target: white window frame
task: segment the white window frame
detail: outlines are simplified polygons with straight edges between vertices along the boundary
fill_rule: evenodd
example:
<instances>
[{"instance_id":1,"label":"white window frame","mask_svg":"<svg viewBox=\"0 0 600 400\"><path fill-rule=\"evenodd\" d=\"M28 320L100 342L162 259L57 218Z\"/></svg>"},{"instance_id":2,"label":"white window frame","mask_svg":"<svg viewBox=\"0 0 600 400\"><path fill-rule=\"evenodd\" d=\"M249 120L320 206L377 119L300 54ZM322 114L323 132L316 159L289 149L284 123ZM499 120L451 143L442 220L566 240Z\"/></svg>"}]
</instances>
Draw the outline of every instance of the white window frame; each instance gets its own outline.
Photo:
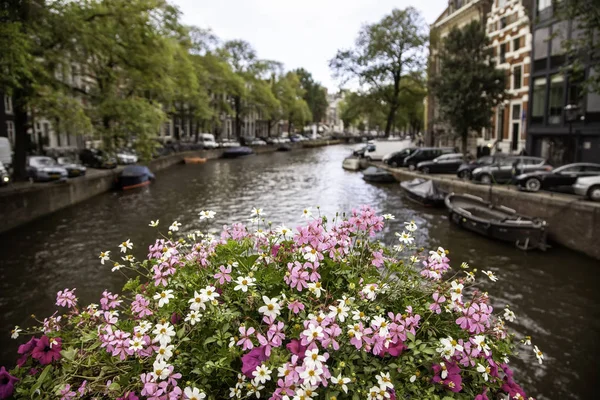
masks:
<instances>
[{"instance_id":1,"label":"white window frame","mask_svg":"<svg viewBox=\"0 0 600 400\"><path fill-rule=\"evenodd\" d=\"M13 110L12 97L7 95L5 95L4 98L4 105L5 113L8 114L13 114Z\"/></svg>"},{"instance_id":2,"label":"white window frame","mask_svg":"<svg viewBox=\"0 0 600 400\"><path fill-rule=\"evenodd\" d=\"M524 63L520 64L516 64L511 66L511 89L514 90L522 90L524 87ZM517 66L521 68L521 84L519 88L515 88L514 85L514 70Z\"/></svg>"}]
</instances>

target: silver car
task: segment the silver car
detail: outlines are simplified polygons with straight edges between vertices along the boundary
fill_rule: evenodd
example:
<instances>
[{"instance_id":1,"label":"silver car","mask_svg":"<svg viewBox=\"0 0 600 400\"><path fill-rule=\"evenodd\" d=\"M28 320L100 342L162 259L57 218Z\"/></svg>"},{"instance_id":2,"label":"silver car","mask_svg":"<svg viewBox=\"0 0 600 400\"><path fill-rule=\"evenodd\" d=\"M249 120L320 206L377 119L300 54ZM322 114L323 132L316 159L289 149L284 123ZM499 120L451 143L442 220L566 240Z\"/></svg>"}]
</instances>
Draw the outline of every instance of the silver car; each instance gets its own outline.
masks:
<instances>
[{"instance_id":1,"label":"silver car","mask_svg":"<svg viewBox=\"0 0 600 400\"><path fill-rule=\"evenodd\" d=\"M29 178L34 181L39 182L63 179L68 178L68 173L66 169L58 164L53 158L41 156L32 156L27 158L27 173Z\"/></svg>"},{"instance_id":2,"label":"silver car","mask_svg":"<svg viewBox=\"0 0 600 400\"><path fill-rule=\"evenodd\" d=\"M573 186L574 192L579 195L584 196L593 201L600 201L600 176L593 176L591 177L586 177L578 178L576 182Z\"/></svg>"}]
</instances>

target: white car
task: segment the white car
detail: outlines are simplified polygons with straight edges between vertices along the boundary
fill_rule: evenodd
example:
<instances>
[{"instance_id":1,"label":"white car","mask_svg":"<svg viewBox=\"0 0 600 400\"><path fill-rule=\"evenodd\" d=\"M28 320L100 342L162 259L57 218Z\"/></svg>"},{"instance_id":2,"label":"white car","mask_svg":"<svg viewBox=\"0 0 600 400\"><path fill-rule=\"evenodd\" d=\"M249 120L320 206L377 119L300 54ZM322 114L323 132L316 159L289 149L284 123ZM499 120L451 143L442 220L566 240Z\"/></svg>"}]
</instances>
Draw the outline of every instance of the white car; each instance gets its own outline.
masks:
<instances>
[{"instance_id":1,"label":"white car","mask_svg":"<svg viewBox=\"0 0 600 400\"><path fill-rule=\"evenodd\" d=\"M387 155L399 151L403 150L411 146L411 142L409 138L404 140L396 141L381 140L367 143L368 147L365 154L365 158L370 161L381 161Z\"/></svg>"},{"instance_id":2,"label":"white car","mask_svg":"<svg viewBox=\"0 0 600 400\"><path fill-rule=\"evenodd\" d=\"M127 165L134 164L138 162L138 157L135 155L125 151L118 151L116 155L117 160L118 164L125 165Z\"/></svg>"},{"instance_id":3,"label":"white car","mask_svg":"<svg viewBox=\"0 0 600 400\"><path fill-rule=\"evenodd\" d=\"M576 194L587 197L589 200L600 202L600 176L592 176L590 177L586 177L578 178L576 182L573 186L573 189Z\"/></svg>"},{"instance_id":4,"label":"white car","mask_svg":"<svg viewBox=\"0 0 600 400\"><path fill-rule=\"evenodd\" d=\"M201 133L199 136L199 143L201 143L204 149L214 149L219 147L219 145L215 140L215 138L213 134L207 133Z\"/></svg>"}]
</instances>

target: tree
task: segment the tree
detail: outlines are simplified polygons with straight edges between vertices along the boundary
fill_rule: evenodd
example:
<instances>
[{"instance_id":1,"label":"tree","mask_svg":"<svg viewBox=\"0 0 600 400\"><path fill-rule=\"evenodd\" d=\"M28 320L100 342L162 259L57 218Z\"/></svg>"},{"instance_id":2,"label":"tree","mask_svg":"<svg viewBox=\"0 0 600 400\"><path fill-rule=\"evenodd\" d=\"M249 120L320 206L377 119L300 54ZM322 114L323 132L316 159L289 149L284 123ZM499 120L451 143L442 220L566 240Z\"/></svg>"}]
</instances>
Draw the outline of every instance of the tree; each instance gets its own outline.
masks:
<instances>
[{"instance_id":1,"label":"tree","mask_svg":"<svg viewBox=\"0 0 600 400\"><path fill-rule=\"evenodd\" d=\"M301 84L299 76L294 72L289 72L279 77L273 84L273 90L277 99L279 100L280 108L280 113L276 115L272 122L281 119L287 119L290 126L289 130L292 134L294 125L303 127L306 123L312 120L312 114L307 103L304 99L305 91Z\"/></svg>"},{"instance_id":2,"label":"tree","mask_svg":"<svg viewBox=\"0 0 600 400\"><path fill-rule=\"evenodd\" d=\"M301 68L294 71L294 72L298 77L301 85L304 91L303 97L312 115L312 123L320 123L324 118L326 114L328 105L327 94L326 89L313 79L312 74L303 68Z\"/></svg>"},{"instance_id":3,"label":"tree","mask_svg":"<svg viewBox=\"0 0 600 400\"><path fill-rule=\"evenodd\" d=\"M404 10L394 9L390 15L384 17L380 22L364 26L359 33L353 49L339 51L329 63L336 77L342 80L342 84L354 78L362 88L376 96L382 101L386 103L388 108L385 129L386 137L391 132L397 112L400 106L400 95L403 90L401 82L404 77L421 69L425 61L424 52L427 41L427 27L418 11L411 6Z\"/></svg>"},{"instance_id":4,"label":"tree","mask_svg":"<svg viewBox=\"0 0 600 400\"><path fill-rule=\"evenodd\" d=\"M496 69L491 59L493 54L488 38L482 25L475 20L462 29L454 28L443 41L440 53L441 70L439 75L433 79L432 84L433 93L437 99L440 109L441 119L447 121L454 130L455 134L462 139L462 151L467 154L467 144L469 133L473 131L477 131L490 126L494 107L501 103L505 99L506 76L504 70Z\"/></svg>"},{"instance_id":5,"label":"tree","mask_svg":"<svg viewBox=\"0 0 600 400\"><path fill-rule=\"evenodd\" d=\"M600 61L600 7L597 0L571 0L558 3L557 12L558 19L573 20L573 33L569 39L565 40L564 44L567 50L568 58L566 69L577 81L583 81L585 77L585 65L589 62L596 63ZM585 82L585 89L589 92L596 93L600 93L600 67L596 66L594 74L589 74ZM560 32L565 37L567 37L566 32Z\"/></svg>"}]
</instances>

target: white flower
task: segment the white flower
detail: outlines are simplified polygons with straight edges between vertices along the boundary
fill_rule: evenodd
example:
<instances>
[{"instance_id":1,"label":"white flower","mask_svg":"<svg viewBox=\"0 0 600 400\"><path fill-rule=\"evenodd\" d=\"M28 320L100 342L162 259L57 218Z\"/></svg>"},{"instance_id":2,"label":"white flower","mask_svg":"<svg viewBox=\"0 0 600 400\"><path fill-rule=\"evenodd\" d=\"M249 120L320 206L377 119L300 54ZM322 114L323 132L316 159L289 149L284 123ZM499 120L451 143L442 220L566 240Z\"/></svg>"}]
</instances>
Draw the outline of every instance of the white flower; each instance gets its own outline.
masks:
<instances>
[{"instance_id":1,"label":"white flower","mask_svg":"<svg viewBox=\"0 0 600 400\"><path fill-rule=\"evenodd\" d=\"M409 221L411 222L405 222L405 229L410 232L414 232L417 230L417 226L414 221Z\"/></svg>"},{"instance_id":2,"label":"white flower","mask_svg":"<svg viewBox=\"0 0 600 400\"><path fill-rule=\"evenodd\" d=\"M314 294L319 299L323 290L322 286L320 282L312 282L307 285L310 292Z\"/></svg>"},{"instance_id":3,"label":"white flower","mask_svg":"<svg viewBox=\"0 0 600 400\"><path fill-rule=\"evenodd\" d=\"M417 377L416 375L412 375L409 380L412 384L413 383L416 381Z\"/></svg>"},{"instance_id":4,"label":"white flower","mask_svg":"<svg viewBox=\"0 0 600 400\"><path fill-rule=\"evenodd\" d=\"M320 377L323 373L323 369L313 366L307 366L304 371L300 373L300 378L302 378L305 384L316 386L320 381Z\"/></svg>"},{"instance_id":5,"label":"white flower","mask_svg":"<svg viewBox=\"0 0 600 400\"><path fill-rule=\"evenodd\" d=\"M166 346L171 342L171 338L176 334L173 326L170 323L166 322L163 324L156 324L153 333L155 336L155 342L159 342L162 346Z\"/></svg>"},{"instance_id":6,"label":"white flower","mask_svg":"<svg viewBox=\"0 0 600 400\"><path fill-rule=\"evenodd\" d=\"M259 216L264 216L263 209L261 208L256 208L254 207L251 212L251 215L258 217Z\"/></svg>"},{"instance_id":7,"label":"white flower","mask_svg":"<svg viewBox=\"0 0 600 400\"><path fill-rule=\"evenodd\" d=\"M465 271L466 277L466 281L469 282L474 282L475 280L475 274L473 272L467 271L466 273Z\"/></svg>"},{"instance_id":8,"label":"white flower","mask_svg":"<svg viewBox=\"0 0 600 400\"><path fill-rule=\"evenodd\" d=\"M391 214L384 214L383 217L385 220L394 220L395 218L395 216Z\"/></svg>"},{"instance_id":9,"label":"white flower","mask_svg":"<svg viewBox=\"0 0 600 400\"><path fill-rule=\"evenodd\" d=\"M242 393L241 389L236 387L232 387L231 389L230 387L230 392L229 397L232 398L238 398L238 399L242 397Z\"/></svg>"},{"instance_id":10,"label":"white flower","mask_svg":"<svg viewBox=\"0 0 600 400\"><path fill-rule=\"evenodd\" d=\"M168 378L170 374L170 370L169 369L170 365L163 361L158 361L158 360L154 362L153 367L153 371L151 374L155 379L159 380L163 380Z\"/></svg>"},{"instance_id":11,"label":"white flower","mask_svg":"<svg viewBox=\"0 0 600 400\"><path fill-rule=\"evenodd\" d=\"M352 313L353 314L352 319L355 320L362 320L367 321L368 319L367 315L363 312L359 310L353 310Z\"/></svg>"},{"instance_id":12,"label":"white flower","mask_svg":"<svg viewBox=\"0 0 600 400\"><path fill-rule=\"evenodd\" d=\"M208 210L209 211L207 211L204 210L199 213L200 219L200 220L209 219L213 219L216 213L216 212Z\"/></svg>"},{"instance_id":13,"label":"white flower","mask_svg":"<svg viewBox=\"0 0 600 400\"><path fill-rule=\"evenodd\" d=\"M266 237L266 233L262 228L261 230L260 228L256 230L255 235L255 236L259 238L263 238Z\"/></svg>"},{"instance_id":14,"label":"white flower","mask_svg":"<svg viewBox=\"0 0 600 400\"><path fill-rule=\"evenodd\" d=\"M283 225L281 225L276 228L276 233L279 235L283 236L284 238L288 235L292 233L292 231L288 228Z\"/></svg>"},{"instance_id":15,"label":"white flower","mask_svg":"<svg viewBox=\"0 0 600 400\"><path fill-rule=\"evenodd\" d=\"M449 336L448 338L444 338L440 339L441 346L437 350L440 354L448 358L454 356L455 351L462 352L463 350L463 346L459 345L458 342Z\"/></svg>"},{"instance_id":16,"label":"white flower","mask_svg":"<svg viewBox=\"0 0 600 400\"><path fill-rule=\"evenodd\" d=\"M377 316L373 318L371 322L372 326L379 330L379 336L381 337L385 337L387 336L389 331L389 327L387 322L384 318L380 316Z\"/></svg>"},{"instance_id":17,"label":"white flower","mask_svg":"<svg viewBox=\"0 0 600 400\"><path fill-rule=\"evenodd\" d=\"M418 262L419 260L419 258L418 257L413 255L413 256L410 257L410 262L414 264Z\"/></svg>"},{"instance_id":18,"label":"white flower","mask_svg":"<svg viewBox=\"0 0 600 400\"><path fill-rule=\"evenodd\" d=\"M391 378L389 373L385 373L381 372L380 374L376 376L378 383L379 387L384 390L391 389L395 388L391 382Z\"/></svg>"},{"instance_id":19,"label":"white flower","mask_svg":"<svg viewBox=\"0 0 600 400\"><path fill-rule=\"evenodd\" d=\"M127 239L127 241L123 242L119 245L119 247L122 253L127 253L125 252L129 249L132 249L133 245L130 241L130 239Z\"/></svg>"},{"instance_id":20,"label":"white flower","mask_svg":"<svg viewBox=\"0 0 600 400\"><path fill-rule=\"evenodd\" d=\"M481 373L485 381L488 381L490 372L491 372L490 368L488 365L487 367L481 364L482 363L477 363L477 369L476 367L477 372Z\"/></svg>"},{"instance_id":21,"label":"white flower","mask_svg":"<svg viewBox=\"0 0 600 400\"><path fill-rule=\"evenodd\" d=\"M309 219L312 215L311 211L311 207L307 207L309 208L304 209L302 213L302 217L306 219Z\"/></svg>"},{"instance_id":22,"label":"white flower","mask_svg":"<svg viewBox=\"0 0 600 400\"><path fill-rule=\"evenodd\" d=\"M304 249L304 256L303 254L304 259L310 262L314 262L318 260L318 258L317 251L309 246L306 246Z\"/></svg>"},{"instance_id":23,"label":"white flower","mask_svg":"<svg viewBox=\"0 0 600 400\"><path fill-rule=\"evenodd\" d=\"M189 312L184 320L184 321L188 322L189 321L192 326L196 324L196 323L200 321L202 315L197 312L199 311L193 310Z\"/></svg>"},{"instance_id":24,"label":"white flower","mask_svg":"<svg viewBox=\"0 0 600 400\"><path fill-rule=\"evenodd\" d=\"M330 379L333 384L338 386L338 387L346 393L348 393L348 389L347 384L351 382L351 379L346 377L342 377L342 375L341 374L336 377L331 377Z\"/></svg>"},{"instance_id":25,"label":"white flower","mask_svg":"<svg viewBox=\"0 0 600 400\"><path fill-rule=\"evenodd\" d=\"M396 234L399 238L399 240L402 244L409 245L414 241L414 238L410 235L411 234L404 231L400 234Z\"/></svg>"},{"instance_id":26,"label":"white flower","mask_svg":"<svg viewBox=\"0 0 600 400\"><path fill-rule=\"evenodd\" d=\"M268 369L264 364L260 364L262 365L256 367L256 368L252 373L252 375L257 383L259 383L263 384L270 380L271 380L271 376L272 370Z\"/></svg>"},{"instance_id":27,"label":"white flower","mask_svg":"<svg viewBox=\"0 0 600 400\"><path fill-rule=\"evenodd\" d=\"M174 346L172 345L162 345L157 349L156 354L157 352L156 359L159 360L163 361L167 361L173 356L173 352Z\"/></svg>"},{"instance_id":28,"label":"white flower","mask_svg":"<svg viewBox=\"0 0 600 400\"><path fill-rule=\"evenodd\" d=\"M186 387L184 390L184 394L188 400L201 400L206 398L206 394L202 392L198 389L195 387Z\"/></svg>"},{"instance_id":29,"label":"white flower","mask_svg":"<svg viewBox=\"0 0 600 400\"><path fill-rule=\"evenodd\" d=\"M544 356L542 352L539 349L537 345L534 345L534 346L533 350L535 355L538 360L539 364L542 364L543 362Z\"/></svg>"},{"instance_id":30,"label":"white flower","mask_svg":"<svg viewBox=\"0 0 600 400\"><path fill-rule=\"evenodd\" d=\"M117 271L124 267L125 266L117 262L115 262L113 268L110 270L113 272Z\"/></svg>"},{"instance_id":31,"label":"white flower","mask_svg":"<svg viewBox=\"0 0 600 400\"><path fill-rule=\"evenodd\" d=\"M492 273L494 272L482 270L482 274L483 273L488 276L489 279L494 282L498 281L498 278Z\"/></svg>"},{"instance_id":32,"label":"white flower","mask_svg":"<svg viewBox=\"0 0 600 400\"><path fill-rule=\"evenodd\" d=\"M508 308L508 306L507 305L504 311L504 317L507 321L514 322L516 318L516 317L513 311Z\"/></svg>"},{"instance_id":33,"label":"white flower","mask_svg":"<svg viewBox=\"0 0 600 400\"><path fill-rule=\"evenodd\" d=\"M161 307L169 303L169 300L174 298L173 291L174 290L168 289L154 295L152 299L158 300L158 306Z\"/></svg>"},{"instance_id":34,"label":"white flower","mask_svg":"<svg viewBox=\"0 0 600 400\"><path fill-rule=\"evenodd\" d=\"M337 317L341 322L344 322L346 318L347 318L349 314L348 312L350 309L345 304L342 300L339 300L337 306L329 306L329 310L330 310L329 316L333 318Z\"/></svg>"},{"instance_id":35,"label":"white flower","mask_svg":"<svg viewBox=\"0 0 600 400\"><path fill-rule=\"evenodd\" d=\"M267 296L263 296L262 298L265 305L258 309L259 313L271 318L275 318L280 315L280 310L281 308L276 297L271 299Z\"/></svg>"},{"instance_id":36,"label":"white flower","mask_svg":"<svg viewBox=\"0 0 600 400\"><path fill-rule=\"evenodd\" d=\"M473 338L474 343L476 344L478 351L482 351L487 355L485 356L489 356L489 352L490 348L489 347L485 342L485 336L483 335L475 335Z\"/></svg>"},{"instance_id":37,"label":"white flower","mask_svg":"<svg viewBox=\"0 0 600 400\"><path fill-rule=\"evenodd\" d=\"M143 350L143 343L142 339L138 338L134 338L130 341L130 345L129 350L130 350L134 351Z\"/></svg>"},{"instance_id":38,"label":"white flower","mask_svg":"<svg viewBox=\"0 0 600 400\"><path fill-rule=\"evenodd\" d=\"M320 326L315 326L314 324L310 323L307 329L305 329L302 333L302 335L306 337L309 343L317 339L322 338L324 337L323 328Z\"/></svg>"},{"instance_id":39,"label":"white flower","mask_svg":"<svg viewBox=\"0 0 600 400\"><path fill-rule=\"evenodd\" d=\"M129 254L124 257L121 257L123 261L125 261L133 263L135 261L135 257L133 255ZM168 254L168 251L167 253L164 254Z\"/></svg>"},{"instance_id":40,"label":"white flower","mask_svg":"<svg viewBox=\"0 0 600 400\"><path fill-rule=\"evenodd\" d=\"M307 366L311 366L319 368L322 368L324 362L325 364L326 360L326 359L323 355L319 355L319 351L317 347L313 350L306 350L305 353L304 364Z\"/></svg>"},{"instance_id":41,"label":"white flower","mask_svg":"<svg viewBox=\"0 0 600 400\"><path fill-rule=\"evenodd\" d=\"M251 384L250 384L246 386L247 392L247 397L250 397L250 395L255 395L255 397L260 398L260 390L264 389L264 385L260 385L259 383L252 379Z\"/></svg>"},{"instance_id":42,"label":"white flower","mask_svg":"<svg viewBox=\"0 0 600 400\"><path fill-rule=\"evenodd\" d=\"M106 252L101 252L99 256L100 260L101 260L101 264L104 265L104 262L109 260L110 255L110 251L104 251Z\"/></svg>"},{"instance_id":43,"label":"white flower","mask_svg":"<svg viewBox=\"0 0 600 400\"><path fill-rule=\"evenodd\" d=\"M462 299L462 292L464 288L463 284L457 283L459 282L455 280L451 282L451 300L454 302L460 302Z\"/></svg>"},{"instance_id":44,"label":"white flower","mask_svg":"<svg viewBox=\"0 0 600 400\"><path fill-rule=\"evenodd\" d=\"M174 232L179 231L179 228L182 224L176 221L174 221L167 230Z\"/></svg>"},{"instance_id":45,"label":"white flower","mask_svg":"<svg viewBox=\"0 0 600 400\"><path fill-rule=\"evenodd\" d=\"M532 342L531 344L531 337L529 336L525 336L525 338L523 340L523 344L527 346L531 346Z\"/></svg>"},{"instance_id":46,"label":"white flower","mask_svg":"<svg viewBox=\"0 0 600 400\"><path fill-rule=\"evenodd\" d=\"M20 332L22 332L22 330L19 326L15 326L15 327L11 332L11 339L17 339L19 336Z\"/></svg>"},{"instance_id":47,"label":"white flower","mask_svg":"<svg viewBox=\"0 0 600 400\"><path fill-rule=\"evenodd\" d=\"M200 290L200 297L202 298L203 302L206 302L216 300L217 297L220 297L219 293L216 292L216 287L210 285Z\"/></svg>"},{"instance_id":48,"label":"white flower","mask_svg":"<svg viewBox=\"0 0 600 400\"><path fill-rule=\"evenodd\" d=\"M151 227L157 227L159 224L159 220L157 219L156 221L152 221L152 219L149 225Z\"/></svg>"},{"instance_id":49,"label":"white flower","mask_svg":"<svg viewBox=\"0 0 600 400\"><path fill-rule=\"evenodd\" d=\"M361 293L365 295L365 297L369 300L375 300L378 289L378 288L377 284L367 284L361 291Z\"/></svg>"},{"instance_id":50,"label":"white flower","mask_svg":"<svg viewBox=\"0 0 600 400\"><path fill-rule=\"evenodd\" d=\"M238 284L234 287L234 291L238 291L240 290L244 292L247 292L248 288L255 285L255 279L251 277L238 277L234 282Z\"/></svg>"},{"instance_id":51,"label":"white flower","mask_svg":"<svg viewBox=\"0 0 600 400\"><path fill-rule=\"evenodd\" d=\"M196 291L194 293L194 297L187 302L191 303L190 308L192 310L197 311L201 308L206 310L206 306L204 303L206 302L200 294Z\"/></svg>"},{"instance_id":52,"label":"white flower","mask_svg":"<svg viewBox=\"0 0 600 400\"><path fill-rule=\"evenodd\" d=\"M152 328L152 324L148 321L144 320L140 322L139 325L134 328L134 332L142 334L142 335L146 333Z\"/></svg>"}]
</instances>

